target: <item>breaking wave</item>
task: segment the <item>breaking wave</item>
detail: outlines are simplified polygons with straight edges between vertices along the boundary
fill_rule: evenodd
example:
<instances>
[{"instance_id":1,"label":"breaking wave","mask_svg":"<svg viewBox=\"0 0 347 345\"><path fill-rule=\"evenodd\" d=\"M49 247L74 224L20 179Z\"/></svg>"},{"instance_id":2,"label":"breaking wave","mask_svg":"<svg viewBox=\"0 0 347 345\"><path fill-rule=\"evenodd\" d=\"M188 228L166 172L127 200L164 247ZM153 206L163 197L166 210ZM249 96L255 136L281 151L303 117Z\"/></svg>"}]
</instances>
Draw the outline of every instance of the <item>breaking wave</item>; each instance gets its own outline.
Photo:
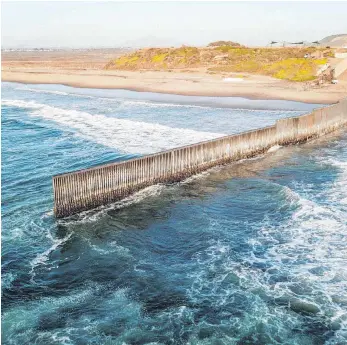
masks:
<instances>
[{"instance_id":1,"label":"breaking wave","mask_svg":"<svg viewBox=\"0 0 347 345\"><path fill-rule=\"evenodd\" d=\"M68 129L74 129L80 135L86 139L91 140L105 146L117 149L123 152L138 154L144 154L153 153L173 148L216 138L226 135L221 133L202 132L188 129L170 127L161 125L114 118L80 111L63 109L31 101L13 100L2 100L2 105L11 106L30 109L30 115L53 121L63 126Z\"/></svg>"}]
</instances>

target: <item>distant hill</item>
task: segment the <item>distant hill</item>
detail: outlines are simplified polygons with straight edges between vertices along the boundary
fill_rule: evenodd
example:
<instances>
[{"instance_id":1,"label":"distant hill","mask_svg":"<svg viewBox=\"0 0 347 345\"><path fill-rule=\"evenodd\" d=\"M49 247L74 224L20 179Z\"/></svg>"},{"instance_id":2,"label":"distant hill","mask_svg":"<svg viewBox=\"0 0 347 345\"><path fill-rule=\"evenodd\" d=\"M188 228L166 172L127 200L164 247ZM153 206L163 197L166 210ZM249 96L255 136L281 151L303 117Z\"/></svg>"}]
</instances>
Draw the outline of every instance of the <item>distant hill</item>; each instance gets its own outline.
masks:
<instances>
[{"instance_id":1,"label":"distant hill","mask_svg":"<svg viewBox=\"0 0 347 345\"><path fill-rule=\"evenodd\" d=\"M231 41L214 41L216 42L212 42L207 45L210 47L226 46L237 47L241 47L241 44Z\"/></svg>"},{"instance_id":2,"label":"distant hill","mask_svg":"<svg viewBox=\"0 0 347 345\"><path fill-rule=\"evenodd\" d=\"M336 48L347 48L347 34L339 34L335 35L331 35L326 37L320 41L320 45L325 47L328 46Z\"/></svg>"}]
</instances>

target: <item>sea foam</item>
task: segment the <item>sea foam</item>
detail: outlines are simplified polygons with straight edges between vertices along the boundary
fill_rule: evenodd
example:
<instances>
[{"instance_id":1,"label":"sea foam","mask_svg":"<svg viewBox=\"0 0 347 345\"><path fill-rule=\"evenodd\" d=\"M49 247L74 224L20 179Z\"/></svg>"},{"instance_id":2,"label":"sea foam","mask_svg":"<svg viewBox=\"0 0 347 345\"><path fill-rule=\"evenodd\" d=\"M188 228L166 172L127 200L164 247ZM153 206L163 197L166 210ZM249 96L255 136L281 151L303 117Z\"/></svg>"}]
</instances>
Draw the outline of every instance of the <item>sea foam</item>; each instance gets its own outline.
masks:
<instances>
[{"instance_id":1,"label":"sea foam","mask_svg":"<svg viewBox=\"0 0 347 345\"><path fill-rule=\"evenodd\" d=\"M144 154L153 153L181 146L221 137L226 134L198 131L181 128L175 128L162 125L116 118L74 110L68 110L34 102L35 101L9 100L2 100L2 105L24 108L31 110L28 114L58 123L64 129L72 130L82 137L108 147L115 148L122 152L137 154Z\"/></svg>"}]
</instances>

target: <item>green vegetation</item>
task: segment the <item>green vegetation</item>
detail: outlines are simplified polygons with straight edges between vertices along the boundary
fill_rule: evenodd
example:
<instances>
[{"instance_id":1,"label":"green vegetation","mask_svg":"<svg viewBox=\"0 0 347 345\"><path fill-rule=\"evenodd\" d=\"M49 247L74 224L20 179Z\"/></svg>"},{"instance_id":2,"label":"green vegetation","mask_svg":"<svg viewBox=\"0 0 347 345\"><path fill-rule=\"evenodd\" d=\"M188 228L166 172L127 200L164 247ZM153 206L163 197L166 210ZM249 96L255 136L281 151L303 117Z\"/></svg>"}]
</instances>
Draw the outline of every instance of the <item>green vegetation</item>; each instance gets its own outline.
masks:
<instances>
[{"instance_id":1,"label":"green vegetation","mask_svg":"<svg viewBox=\"0 0 347 345\"><path fill-rule=\"evenodd\" d=\"M245 73L268 75L279 79L283 79L293 81L305 81L314 80L316 72L319 66L326 63L328 59L315 59L293 58L290 58L278 61L271 63L263 63L258 61L252 60L241 61L231 65L218 66L207 69L210 71L217 72L241 72Z\"/></svg>"},{"instance_id":2,"label":"green vegetation","mask_svg":"<svg viewBox=\"0 0 347 345\"><path fill-rule=\"evenodd\" d=\"M166 70L168 68L175 68L198 67L200 60L200 52L198 48L194 47L188 47L184 46L180 48L153 48L140 50L128 55L122 56L109 62L105 67L105 69L125 69L123 70L152 69L157 68Z\"/></svg>"},{"instance_id":3,"label":"green vegetation","mask_svg":"<svg viewBox=\"0 0 347 345\"><path fill-rule=\"evenodd\" d=\"M154 55L152 58L152 62L155 63L163 63L164 60L168 54L166 53L160 53L162 54Z\"/></svg>"},{"instance_id":4,"label":"green vegetation","mask_svg":"<svg viewBox=\"0 0 347 345\"><path fill-rule=\"evenodd\" d=\"M241 48L228 45L224 45L216 47L215 46L214 50L223 52L224 53L231 53L231 55L242 55L252 53L250 52L254 51L248 48Z\"/></svg>"},{"instance_id":5,"label":"green vegetation","mask_svg":"<svg viewBox=\"0 0 347 345\"><path fill-rule=\"evenodd\" d=\"M312 47L304 48L250 48L239 46L234 46L223 44L231 42L219 41L210 46L213 48L200 48L184 46L177 48L157 48L143 49L111 61L105 66L105 69L136 70L163 70L188 69L202 67L207 68L210 73L237 72L266 75L281 79L293 81L308 81L314 79L319 66L327 62L327 57L333 56L333 51L329 49ZM307 53L310 58L303 58ZM219 47L217 44L222 43Z\"/></svg>"},{"instance_id":6,"label":"green vegetation","mask_svg":"<svg viewBox=\"0 0 347 345\"><path fill-rule=\"evenodd\" d=\"M315 59L317 60L309 59L299 59L291 58L274 63L266 67L267 74L271 75L276 78L280 79L284 79L294 81L307 81L315 79L315 75L317 70L317 66L327 63L327 59Z\"/></svg>"},{"instance_id":7,"label":"green vegetation","mask_svg":"<svg viewBox=\"0 0 347 345\"><path fill-rule=\"evenodd\" d=\"M135 55L124 55L126 56L122 56L115 60L108 63L105 67L105 69L127 69L132 67L130 66L134 66L139 59L139 56Z\"/></svg>"}]
</instances>

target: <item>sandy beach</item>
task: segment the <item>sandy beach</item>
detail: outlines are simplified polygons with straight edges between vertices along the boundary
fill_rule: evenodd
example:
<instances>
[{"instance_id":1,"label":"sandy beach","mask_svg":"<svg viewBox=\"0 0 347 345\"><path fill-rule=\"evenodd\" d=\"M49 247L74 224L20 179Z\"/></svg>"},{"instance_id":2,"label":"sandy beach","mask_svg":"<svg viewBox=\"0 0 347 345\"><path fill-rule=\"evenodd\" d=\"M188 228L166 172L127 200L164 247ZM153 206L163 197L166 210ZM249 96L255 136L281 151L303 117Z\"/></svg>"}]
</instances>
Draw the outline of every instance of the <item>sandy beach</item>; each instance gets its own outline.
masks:
<instances>
[{"instance_id":1,"label":"sandy beach","mask_svg":"<svg viewBox=\"0 0 347 345\"><path fill-rule=\"evenodd\" d=\"M337 85L328 85L313 87L306 83L291 82L258 75L232 74L225 73L217 74L212 74L204 68L166 71L110 71L102 69L109 60L122 54L121 50L105 50L99 49L86 51L72 51L2 52L2 81L36 84L61 84L76 87L114 89L125 89L137 91L143 91L184 95L207 96L236 96L254 99L277 99L298 101L312 103L334 103L347 95L347 77L346 73L341 77Z\"/></svg>"}]
</instances>

